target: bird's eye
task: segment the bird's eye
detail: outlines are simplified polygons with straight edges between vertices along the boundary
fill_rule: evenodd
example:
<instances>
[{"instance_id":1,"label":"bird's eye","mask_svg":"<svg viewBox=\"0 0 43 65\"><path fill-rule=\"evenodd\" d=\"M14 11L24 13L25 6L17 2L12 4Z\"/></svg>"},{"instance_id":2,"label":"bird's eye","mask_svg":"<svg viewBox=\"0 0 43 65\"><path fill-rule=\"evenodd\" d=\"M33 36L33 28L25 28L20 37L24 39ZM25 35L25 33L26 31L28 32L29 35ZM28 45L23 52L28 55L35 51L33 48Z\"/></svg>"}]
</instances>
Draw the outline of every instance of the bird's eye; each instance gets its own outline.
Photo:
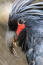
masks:
<instances>
[{"instance_id":1,"label":"bird's eye","mask_svg":"<svg viewBox=\"0 0 43 65\"><path fill-rule=\"evenodd\" d=\"M18 22L19 24L23 24L23 20L20 19Z\"/></svg>"}]
</instances>

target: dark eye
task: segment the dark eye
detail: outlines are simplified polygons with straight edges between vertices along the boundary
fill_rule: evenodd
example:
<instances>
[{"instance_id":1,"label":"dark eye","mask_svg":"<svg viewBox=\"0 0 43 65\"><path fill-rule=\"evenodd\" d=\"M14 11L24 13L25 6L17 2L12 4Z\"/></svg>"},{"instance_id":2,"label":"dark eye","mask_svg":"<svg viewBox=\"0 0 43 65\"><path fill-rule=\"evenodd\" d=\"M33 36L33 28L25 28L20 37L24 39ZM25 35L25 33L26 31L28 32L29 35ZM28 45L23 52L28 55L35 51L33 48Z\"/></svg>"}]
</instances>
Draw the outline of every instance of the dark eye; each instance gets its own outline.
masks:
<instances>
[{"instance_id":1,"label":"dark eye","mask_svg":"<svg viewBox=\"0 0 43 65\"><path fill-rule=\"evenodd\" d=\"M23 22L20 18L19 23L19 24L23 24Z\"/></svg>"}]
</instances>

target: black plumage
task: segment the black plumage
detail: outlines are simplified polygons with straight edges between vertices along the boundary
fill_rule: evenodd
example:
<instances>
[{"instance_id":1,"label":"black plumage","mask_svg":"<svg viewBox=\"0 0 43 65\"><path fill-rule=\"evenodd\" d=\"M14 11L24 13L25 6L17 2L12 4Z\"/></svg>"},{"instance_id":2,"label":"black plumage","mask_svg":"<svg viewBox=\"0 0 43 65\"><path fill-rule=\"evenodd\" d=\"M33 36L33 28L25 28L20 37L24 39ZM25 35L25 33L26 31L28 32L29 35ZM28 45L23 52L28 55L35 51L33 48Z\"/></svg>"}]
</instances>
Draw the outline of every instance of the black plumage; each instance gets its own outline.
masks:
<instances>
[{"instance_id":1,"label":"black plumage","mask_svg":"<svg viewBox=\"0 0 43 65\"><path fill-rule=\"evenodd\" d=\"M16 31L14 30L18 28L17 27L15 21L15 19L17 23L18 23L20 19L24 21L23 22L26 26L26 27L20 34L18 38L19 42L19 46L21 46L22 47L23 45L23 50L25 51L27 60L29 65L43 65L43 2L36 3L34 4L29 4L31 3L29 0L26 1L26 0L21 1L23 0L20 1L20 0L15 4L13 4L11 13L10 14L10 18L8 23L9 29L9 30L13 31L11 30ZM13 26L15 22L15 26L13 28ZM12 23L10 23L10 22L11 19ZM10 28L10 24L11 24L11 26ZM31 0L31 1L32 1L33 0ZM14 21L12 21L12 20L13 20ZM12 24L13 24L13 25L12 26ZM24 38L21 38L22 37ZM29 2L30 2L30 3L29 3Z\"/></svg>"}]
</instances>

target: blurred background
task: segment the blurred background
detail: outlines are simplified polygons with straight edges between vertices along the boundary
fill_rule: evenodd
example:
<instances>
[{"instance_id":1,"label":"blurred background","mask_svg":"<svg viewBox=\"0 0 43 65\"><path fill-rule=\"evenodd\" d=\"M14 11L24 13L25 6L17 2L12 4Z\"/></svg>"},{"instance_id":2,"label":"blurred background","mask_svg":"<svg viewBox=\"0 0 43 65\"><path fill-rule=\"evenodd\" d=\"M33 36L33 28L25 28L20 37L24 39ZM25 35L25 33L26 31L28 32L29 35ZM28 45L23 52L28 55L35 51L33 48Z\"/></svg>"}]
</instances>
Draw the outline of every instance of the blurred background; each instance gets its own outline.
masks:
<instances>
[{"instance_id":1,"label":"blurred background","mask_svg":"<svg viewBox=\"0 0 43 65\"><path fill-rule=\"evenodd\" d=\"M20 50L22 49L18 47L16 48L15 49L17 53L17 57L16 54L14 56L10 54L10 53L7 47L6 46L5 37L7 28L7 24L10 10L13 2L15 1L13 0L0 0L0 65L28 65L26 59L25 54ZM42 1L43 3L43 0L35 0L34 3L37 2Z\"/></svg>"}]
</instances>

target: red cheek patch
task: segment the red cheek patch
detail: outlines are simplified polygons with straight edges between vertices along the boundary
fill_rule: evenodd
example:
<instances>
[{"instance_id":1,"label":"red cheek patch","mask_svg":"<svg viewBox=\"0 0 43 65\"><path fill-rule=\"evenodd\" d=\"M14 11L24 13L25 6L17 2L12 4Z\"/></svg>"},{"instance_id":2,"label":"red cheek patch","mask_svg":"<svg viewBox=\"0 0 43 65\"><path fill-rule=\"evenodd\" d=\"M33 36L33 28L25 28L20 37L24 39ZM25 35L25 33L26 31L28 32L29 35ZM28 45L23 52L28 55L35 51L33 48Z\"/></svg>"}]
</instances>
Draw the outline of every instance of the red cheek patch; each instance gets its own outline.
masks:
<instances>
[{"instance_id":1,"label":"red cheek patch","mask_svg":"<svg viewBox=\"0 0 43 65\"><path fill-rule=\"evenodd\" d=\"M16 32L17 34L18 37L20 33L25 27L25 24L18 24L18 27Z\"/></svg>"}]
</instances>

